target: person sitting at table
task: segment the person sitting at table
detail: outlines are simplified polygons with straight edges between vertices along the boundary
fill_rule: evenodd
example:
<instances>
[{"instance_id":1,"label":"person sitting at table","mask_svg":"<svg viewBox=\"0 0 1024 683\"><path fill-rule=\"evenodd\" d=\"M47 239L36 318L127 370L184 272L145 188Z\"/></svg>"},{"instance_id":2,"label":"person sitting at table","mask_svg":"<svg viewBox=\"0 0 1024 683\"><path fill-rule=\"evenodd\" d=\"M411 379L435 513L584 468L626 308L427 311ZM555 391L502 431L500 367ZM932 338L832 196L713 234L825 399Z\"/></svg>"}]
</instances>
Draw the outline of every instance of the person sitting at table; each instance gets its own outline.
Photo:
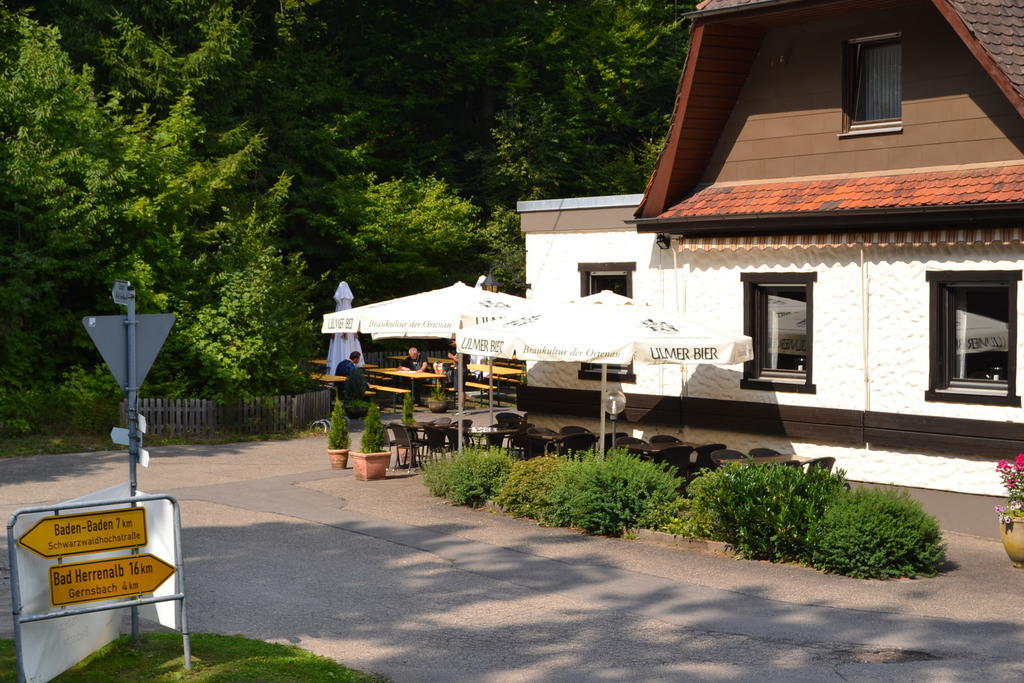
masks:
<instances>
[{"instance_id":1,"label":"person sitting at table","mask_svg":"<svg viewBox=\"0 0 1024 683\"><path fill-rule=\"evenodd\" d=\"M459 366L459 355L457 352L457 344L453 336L449 341L449 349L446 356L452 361L452 368L448 376L448 381L453 388L457 388L457 374ZM465 387L465 382L471 381L471 374L464 362L462 363L463 382ZM463 390L462 397L463 404L465 404L466 398L466 394Z\"/></svg>"},{"instance_id":2,"label":"person sitting at table","mask_svg":"<svg viewBox=\"0 0 1024 683\"><path fill-rule=\"evenodd\" d=\"M426 372L427 362L426 357L422 356L416 347L410 347L408 350L408 356L399 364L403 367L416 372Z\"/></svg>"},{"instance_id":3,"label":"person sitting at table","mask_svg":"<svg viewBox=\"0 0 1024 683\"><path fill-rule=\"evenodd\" d=\"M341 397L343 401L366 401L365 393L368 389L368 382L362 368L354 364L351 370L347 380L340 388Z\"/></svg>"},{"instance_id":4,"label":"person sitting at table","mask_svg":"<svg viewBox=\"0 0 1024 683\"><path fill-rule=\"evenodd\" d=\"M350 353L349 358L345 359L339 363L334 374L340 376L349 376L354 368L359 364L361 357L361 353L358 351L354 351Z\"/></svg>"}]
</instances>

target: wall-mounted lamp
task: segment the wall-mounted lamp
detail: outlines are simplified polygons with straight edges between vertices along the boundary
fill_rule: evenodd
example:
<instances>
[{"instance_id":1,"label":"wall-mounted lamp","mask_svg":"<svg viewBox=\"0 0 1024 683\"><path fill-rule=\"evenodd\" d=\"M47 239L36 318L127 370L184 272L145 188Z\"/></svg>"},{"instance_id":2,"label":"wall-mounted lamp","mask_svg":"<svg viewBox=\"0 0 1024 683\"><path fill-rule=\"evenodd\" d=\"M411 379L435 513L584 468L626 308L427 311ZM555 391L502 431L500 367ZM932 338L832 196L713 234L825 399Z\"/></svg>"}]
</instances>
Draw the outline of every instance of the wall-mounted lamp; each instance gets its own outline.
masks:
<instances>
[{"instance_id":1,"label":"wall-mounted lamp","mask_svg":"<svg viewBox=\"0 0 1024 683\"><path fill-rule=\"evenodd\" d=\"M655 240L657 245L661 249L670 249L671 239L669 235L664 233L658 233Z\"/></svg>"}]
</instances>

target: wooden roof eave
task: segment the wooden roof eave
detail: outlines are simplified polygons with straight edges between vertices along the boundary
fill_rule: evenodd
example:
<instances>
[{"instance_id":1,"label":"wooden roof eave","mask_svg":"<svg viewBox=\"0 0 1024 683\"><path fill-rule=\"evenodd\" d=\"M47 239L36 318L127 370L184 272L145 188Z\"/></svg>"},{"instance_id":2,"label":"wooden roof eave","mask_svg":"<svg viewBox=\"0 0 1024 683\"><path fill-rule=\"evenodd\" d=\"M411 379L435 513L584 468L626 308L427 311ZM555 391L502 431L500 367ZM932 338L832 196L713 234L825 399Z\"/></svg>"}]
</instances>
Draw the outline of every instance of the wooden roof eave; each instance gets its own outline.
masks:
<instances>
[{"instance_id":1,"label":"wooden roof eave","mask_svg":"<svg viewBox=\"0 0 1024 683\"><path fill-rule=\"evenodd\" d=\"M692 139L686 133L699 125L705 141L717 141L721 134L752 65L760 44L762 32L729 25L697 23L693 29L689 49L681 78L668 137L648 184L643 199L635 215L644 218L656 216L665 211L669 203L677 199L697 183L715 145L707 143L705 151L694 153L681 149L684 141ZM731 95L715 98L728 104L720 104L711 117L702 119L702 123L695 121L692 103L706 85L698 82L705 69L710 73L718 73L708 68L723 63L728 64L732 72ZM686 153L694 154L684 161Z\"/></svg>"}]
</instances>

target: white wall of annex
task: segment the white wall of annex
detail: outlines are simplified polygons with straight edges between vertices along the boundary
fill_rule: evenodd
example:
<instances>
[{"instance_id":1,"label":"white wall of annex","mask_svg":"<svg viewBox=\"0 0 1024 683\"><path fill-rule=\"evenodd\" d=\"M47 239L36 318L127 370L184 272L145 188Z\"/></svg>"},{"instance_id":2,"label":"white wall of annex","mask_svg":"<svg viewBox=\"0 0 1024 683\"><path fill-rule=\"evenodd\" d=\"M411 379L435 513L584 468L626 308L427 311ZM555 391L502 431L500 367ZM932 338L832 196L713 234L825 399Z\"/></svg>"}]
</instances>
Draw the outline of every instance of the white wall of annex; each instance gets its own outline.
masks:
<instances>
[{"instance_id":1,"label":"white wall of annex","mask_svg":"<svg viewBox=\"0 0 1024 683\"><path fill-rule=\"evenodd\" d=\"M530 233L525 234L527 255L526 272L532 298L545 301L562 301L580 297L579 263L636 262L636 270L633 274L633 295L638 302L672 310L674 306L676 287L674 276L672 251L657 247L653 235L637 234L631 227L623 230L609 231ZM636 366L637 382L625 384L610 382L610 387L619 388L626 392L678 396L681 390L681 369L675 366ZM600 381L578 379L580 364L546 362L532 364L529 374L530 384L573 389L599 389Z\"/></svg>"},{"instance_id":2,"label":"white wall of annex","mask_svg":"<svg viewBox=\"0 0 1024 683\"><path fill-rule=\"evenodd\" d=\"M1011 422L1024 422L1022 408L927 402L929 288L924 274L929 270L1012 270L1024 268L1024 248L1015 246L895 247L833 248L742 249L689 252L658 249L651 236L627 231L527 234L527 280L531 285L531 296L554 300L579 296L578 263L635 261L634 297L642 302L669 308L677 307L696 319L724 329L742 331L743 299L742 272L817 272L814 295L813 380L817 389L815 395L740 389L741 366L651 366L637 366L637 383L620 386L627 393L697 396L707 398ZM1002 495L992 458L965 453L926 453L853 447L840 444L797 442L784 438L689 428L678 434L690 443L721 442L740 450L762 445L803 457L833 456L853 480L994 495ZM538 362L530 371L531 385L597 390L599 382L577 379L578 364ZM638 437L667 431L656 426L632 425ZM1017 359L1024 341L1024 320L1019 317ZM865 349L868 357L869 383L864 377ZM1017 387L1022 386L1022 369L1018 360Z\"/></svg>"}]
</instances>

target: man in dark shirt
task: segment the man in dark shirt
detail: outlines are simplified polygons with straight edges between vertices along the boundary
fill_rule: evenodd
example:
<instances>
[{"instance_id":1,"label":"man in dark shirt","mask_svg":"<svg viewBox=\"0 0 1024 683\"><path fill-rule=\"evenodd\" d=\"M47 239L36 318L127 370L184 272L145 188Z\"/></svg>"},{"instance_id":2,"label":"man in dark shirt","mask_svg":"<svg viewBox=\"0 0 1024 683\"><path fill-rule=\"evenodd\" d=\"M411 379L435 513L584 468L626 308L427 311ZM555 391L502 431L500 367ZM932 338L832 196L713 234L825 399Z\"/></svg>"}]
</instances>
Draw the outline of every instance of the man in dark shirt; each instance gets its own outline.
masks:
<instances>
[{"instance_id":1,"label":"man in dark shirt","mask_svg":"<svg viewBox=\"0 0 1024 683\"><path fill-rule=\"evenodd\" d=\"M349 358L342 361L336 368L335 375L348 377L354 368L358 365L361 358L361 353L358 351L354 351L350 353Z\"/></svg>"},{"instance_id":2,"label":"man in dark shirt","mask_svg":"<svg viewBox=\"0 0 1024 683\"><path fill-rule=\"evenodd\" d=\"M424 356L422 356L416 347L410 347L408 350L408 356L401 362L401 366L417 372L426 372L427 360Z\"/></svg>"}]
</instances>

